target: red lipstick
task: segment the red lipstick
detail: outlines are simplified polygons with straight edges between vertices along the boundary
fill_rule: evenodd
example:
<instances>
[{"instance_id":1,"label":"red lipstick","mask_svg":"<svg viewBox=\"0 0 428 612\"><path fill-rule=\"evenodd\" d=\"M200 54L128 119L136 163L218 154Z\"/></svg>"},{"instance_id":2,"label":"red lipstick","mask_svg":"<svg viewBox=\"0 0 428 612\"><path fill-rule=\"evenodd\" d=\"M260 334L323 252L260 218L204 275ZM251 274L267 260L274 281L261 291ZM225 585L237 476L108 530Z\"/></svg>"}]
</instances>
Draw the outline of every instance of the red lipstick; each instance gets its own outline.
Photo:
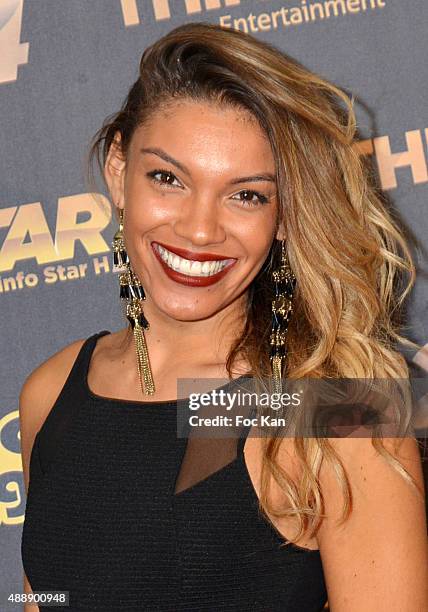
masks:
<instances>
[{"instance_id":1,"label":"red lipstick","mask_svg":"<svg viewBox=\"0 0 428 612\"><path fill-rule=\"evenodd\" d=\"M209 261L218 260L233 259L230 257L224 256L212 253L197 253L176 247L172 247L160 242L156 242L167 250L176 254L183 258L194 261Z\"/></svg>"},{"instance_id":2,"label":"red lipstick","mask_svg":"<svg viewBox=\"0 0 428 612\"><path fill-rule=\"evenodd\" d=\"M198 287L206 287L214 284L223 278L234 265L237 261L236 259L215 274L210 276L190 276L174 270L165 263L161 257L153 241L151 245L155 256L164 271L169 278L174 281L187 286ZM204 253L194 253L181 249L171 249L165 246L161 243L157 243L176 254L189 260L198 261L216 260L233 259L227 257Z\"/></svg>"}]
</instances>

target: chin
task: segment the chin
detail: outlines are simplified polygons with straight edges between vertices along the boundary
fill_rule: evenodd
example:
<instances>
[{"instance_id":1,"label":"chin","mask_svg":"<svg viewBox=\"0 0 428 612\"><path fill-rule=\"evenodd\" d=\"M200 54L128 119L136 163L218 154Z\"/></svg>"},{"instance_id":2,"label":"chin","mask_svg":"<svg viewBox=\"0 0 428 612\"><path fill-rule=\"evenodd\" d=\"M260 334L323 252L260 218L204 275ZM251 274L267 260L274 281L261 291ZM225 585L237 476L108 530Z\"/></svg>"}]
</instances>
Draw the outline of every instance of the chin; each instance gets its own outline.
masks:
<instances>
[{"instance_id":1,"label":"chin","mask_svg":"<svg viewBox=\"0 0 428 612\"><path fill-rule=\"evenodd\" d=\"M179 321L188 322L197 321L207 319L216 314L224 306L219 304L210 306L206 304L206 301L203 297L186 301L182 298L175 301L172 297L163 302L162 304L158 303L158 307L164 314L172 319Z\"/></svg>"}]
</instances>

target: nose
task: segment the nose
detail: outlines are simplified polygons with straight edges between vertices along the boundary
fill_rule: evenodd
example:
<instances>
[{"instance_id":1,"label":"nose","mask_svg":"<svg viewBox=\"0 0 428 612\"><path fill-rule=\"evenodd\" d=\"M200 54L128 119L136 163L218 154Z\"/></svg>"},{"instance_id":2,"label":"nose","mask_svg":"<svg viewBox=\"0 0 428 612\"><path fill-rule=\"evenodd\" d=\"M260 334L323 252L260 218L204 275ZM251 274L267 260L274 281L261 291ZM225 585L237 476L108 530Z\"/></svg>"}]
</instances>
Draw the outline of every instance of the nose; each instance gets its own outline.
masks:
<instances>
[{"instance_id":1,"label":"nose","mask_svg":"<svg viewBox=\"0 0 428 612\"><path fill-rule=\"evenodd\" d=\"M174 225L174 230L176 234L186 242L199 246L203 246L222 243L226 238L222 209L218 201L212 194L210 195L206 194L194 195L188 199L183 203Z\"/></svg>"}]
</instances>

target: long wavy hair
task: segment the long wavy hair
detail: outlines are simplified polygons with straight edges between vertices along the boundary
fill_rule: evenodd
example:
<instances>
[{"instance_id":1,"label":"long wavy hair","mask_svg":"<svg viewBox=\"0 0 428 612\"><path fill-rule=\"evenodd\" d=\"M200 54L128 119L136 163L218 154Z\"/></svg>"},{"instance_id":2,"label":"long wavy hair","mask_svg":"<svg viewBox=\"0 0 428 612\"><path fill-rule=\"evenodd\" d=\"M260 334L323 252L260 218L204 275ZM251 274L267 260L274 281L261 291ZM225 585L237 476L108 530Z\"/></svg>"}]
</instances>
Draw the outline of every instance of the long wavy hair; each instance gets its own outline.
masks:
<instances>
[{"instance_id":1,"label":"long wavy hair","mask_svg":"<svg viewBox=\"0 0 428 612\"><path fill-rule=\"evenodd\" d=\"M415 269L404 233L375 185L371 168L356 147L356 117L353 109L354 101L344 91L307 69L278 49L245 33L204 22L180 25L148 47L141 57L138 76L119 111L107 119L93 138L89 152L89 175L93 176L90 163L96 158L101 171L118 131L122 153L126 156L134 131L164 104L178 98L215 102L248 110L258 121L269 139L275 160L279 207L278 226L285 228L287 256L297 280L293 301L293 313L287 333L287 361L285 375L291 379L328 377L409 379L409 369L404 358L394 347L397 342L419 349L419 345L400 335L403 304L415 281ZM291 543L315 534L323 513L323 498L317 478L322 458L332 462L344 495L342 521L351 513L351 490L342 462L327 437L295 436L293 443L303 471L299 482L294 482L277 459L282 437L264 437L259 506L266 516L295 516L299 528ZM270 376L269 339L271 328L272 282L269 274L280 241L274 241L265 264L249 287L245 328L231 349L225 366L230 377L236 359L243 356L251 366L252 373L260 380ZM372 444L400 474L416 487L413 478L377 436ZM269 494L272 476L285 494L288 502L281 510L273 507Z\"/></svg>"}]
</instances>

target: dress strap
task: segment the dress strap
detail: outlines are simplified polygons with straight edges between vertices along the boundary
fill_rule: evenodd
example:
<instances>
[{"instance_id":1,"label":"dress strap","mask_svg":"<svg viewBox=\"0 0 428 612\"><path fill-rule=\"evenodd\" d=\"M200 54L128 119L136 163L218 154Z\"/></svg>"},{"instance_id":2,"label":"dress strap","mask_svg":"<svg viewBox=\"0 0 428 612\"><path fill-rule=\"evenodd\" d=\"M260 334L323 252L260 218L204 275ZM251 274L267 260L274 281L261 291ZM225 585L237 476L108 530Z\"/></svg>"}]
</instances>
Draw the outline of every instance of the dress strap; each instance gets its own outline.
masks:
<instances>
[{"instance_id":1,"label":"dress strap","mask_svg":"<svg viewBox=\"0 0 428 612\"><path fill-rule=\"evenodd\" d=\"M73 420L88 398L84 379L97 338L111 332L104 330L87 338L82 344L67 378L57 398L40 428L37 434L40 451L40 459L45 470L53 458L60 441L65 438Z\"/></svg>"},{"instance_id":2,"label":"dress strap","mask_svg":"<svg viewBox=\"0 0 428 612\"><path fill-rule=\"evenodd\" d=\"M90 362L98 339L103 336L112 333L107 330L103 330L94 334L87 339L82 346L75 363L76 371L70 373L78 386L82 387L85 393L87 392L87 378Z\"/></svg>"},{"instance_id":3,"label":"dress strap","mask_svg":"<svg viewBox=\"0 0 428 612\"><path fill-rule=\"evenodd\" d=\"M86 392L86 384L85 386L86 377L92 353L93 353L98 338L102 336L110 333L107 329L94 334L86 339L81 346L72 367L57 401L65 394L67 395L71 392L75 399L82 399Z\"/></svg>"}]
</instances>

